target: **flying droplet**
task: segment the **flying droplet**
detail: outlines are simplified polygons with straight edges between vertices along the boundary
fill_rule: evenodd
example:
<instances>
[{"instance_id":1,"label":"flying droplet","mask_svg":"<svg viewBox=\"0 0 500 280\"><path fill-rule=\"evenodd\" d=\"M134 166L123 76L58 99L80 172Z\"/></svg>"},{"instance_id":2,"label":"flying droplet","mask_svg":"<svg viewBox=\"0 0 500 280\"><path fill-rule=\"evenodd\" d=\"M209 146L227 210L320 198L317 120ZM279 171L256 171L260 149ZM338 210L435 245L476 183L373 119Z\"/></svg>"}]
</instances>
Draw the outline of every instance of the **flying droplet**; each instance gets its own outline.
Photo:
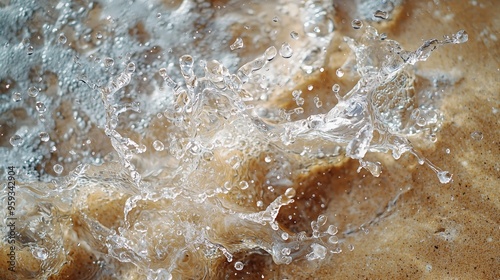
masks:
<instances>
[{"instance_id":1,"label":"flying droplet","mask_svg":"<svg viewBox=\"0 0 500 280\"><path fill-rule=\"evenodd\" d=\"M22 145L24 141L24 139L20 136L16 134L14 135L10 138L10 144L15 147L18 146Z\"/></svg>"},{"instance_id":2,"label":"flying droplet","mask_svg":"<svg viewBox=\"0 0 500 280\"><path fill-rule=\"evenodd\" d=\"M337 78L338 76L339 78L343 77L345 73L344 72L341 68L338 68L336 71Z\"/></svg>"},{"instance_id":3,"label":"flying droplet","mask_svg":"<svg viewBox=\"0 0 500 280\"><path fill-rule=\"evenodd\" d=\"M27 52L28 55L32 55L34 51L34 47L31 45L29 47L28 45Z\"/></svg>"},{"instance_id":4,"label":"flying droplet","mask_svg":"<svg viewBox=\"0 0 500 280\"><path fill-rule=\"evenodd\" d=\"M67 41L67 37L63 34L61 33L58 38L58 42L61 44L65 44Z\"/></svg>"},{"instance_id":5,"label":"flying droplet","mask_svg":"<svg viewBox=\"0 0 500 280\"><path fill-rule=\"evenodd\" d=\"M153 148L157 151L163 151L164 149L164 145L161 141L157 140L156 139L153 143Z\"/></svg>"},{"instance_id":6,"label":"flying droplet","mask_svg":"<svg viewBox=\"0 0 500 280\"><path fill-rule=\"evenodd\" d=\"M358 19L354 19L353 21L352 19L351 26L355 29L359 29L363 27L363 23L362 21Z\"/></svg>"},{"instance_id":7,"label":"flying droplet","mask_svg":"<svg viewBox=\"0 0 500 280\"><path fill-rule=\"evenodd\" d=\"M47 142L50 138L49 134L46 132L41 132L40 131L39 136L42 142Z\"/></svg>"},{"instance_id":8,"label":"flying droplet","mask_svg":"<svg viewBox=\"0 0 500 280\"><path fill-rule=\"evenodd\" d=\"M241 262L239 261L234 264L235 269L239 271L243 270L244 266L245 265Z\"/></svg>"},{"instance_id":9,"label":"flying droplet","mask_svg":"<svg viewBox=\"0 0 500 280\"><path fill-rule=\"evenodd\" d=\"M21 93L17 92L15 92L12 97L12 99L14 102L18 102L22 100L22 98Z\"/></svg>"},{"instance_id":10,"label":"flying droplet","mask_svg":"<svg viewBox=\"0 0 500 280\"><path fill-rule=\"evenodd\" d=\"M450 182L452 178L452 174L447 171L441 171L437 173L439 181L444 184Z\"/></svg>"},{"instance_id":11,"label":"flying droplet","mask_svg":"<svg viewBox=\"0 0 500 280\"><path fill-rule=\"evenodd\" d=\"M290 33L290 37L295 40L299 39L299 34L297 32L293 31Z\"/></svg>"},{"instance_id":12,"label":"flying droplet","mask_svg":"<svg viewBox=\"0 0 500 280\"><path fill-rule=\"evenodd\" d=\"M131 73L135 72L136 66L134 62L131 62L127 64L127 70L130 74Z\"/></svg>"},{"instance_id":13,"label":"flying droplet","mask_svg":"<svg viewBox=\"0 0 500 280\"><path fill-rule=\"evenodd\" d=\"M477 141L481 141L483 138L483 133L479 131L475 131L471 133L471 138Z\"/></svg>"},{"instance_id":14,"label":"flying droplet","mask_svg":"<svg viewBox=\"0 0 500 280\"><path fill-rule=\"evenodd\" d=\"M335 83L332 87L332 91L335 93L338 93L340 90L340 85L336 84Z\"/></svg>"},{"instance_id":15,"label":"flying droplet","mask_svg":"<svg viewBox=\"0 0 500 280\"><path fill-rule=\"evenodd\" d=\"M232 45L230 45L230 49L233 50L244 48L242 47L244 46L242 38L238 37Z\"/></svg>"},{"instance_id":16,"label":"flying droplet","mask_svg":"<svg viewBox=\"0 0 500 280\"><path fill-rule=\"evenodd\" d=\"M62 173L64 169L64 167L63 166L59 164L55 164L53 167L54 172L58 174L58 175Z\"/></svg>"},{"instance_id":17,"label":"flying droplet","mask_svg":"<svg viewBox=\"0 0 500 280\"><path fill-rule=\"evenodd\" d=\"M44 113L46 111L46 107L44 103L39 101L37 102L36 103L36 110L40 113Z\"/></svg>"},{"instance_id":18,"label":"flying droplet","mask_svg":"<svg viewBox=\"0 0 500 280\"><path fill-rule=\"evenodd\" d=\"M465 30L461 30L452 36L453 40L453 43L457 44L460 43L464 43L468 41L468 35L466 31Z\"/></svg>"},{"instance_id":19,"label":"flying droplet","mask_svg":"<svg viewBox=\"0 0 500 280\"><path fill-rule=\"evenodd\" d=\"M112 58L108 57L106 59L105 57L104 63L105 67L112 67L114 64L114 60Z\"/></svg>"},{"instance_id":20,"label":"flying droplet","mask_svg":"<svg viewBox=\"0 0 500 280\"><path fill-rule=\"evenodd\" d=\"M290 45L286 42L282 44L279 52L282 57L285 58L289 58L293 55L293 51Z\"/></svg>"},{"instance_id":21,"label":"flying droplet","mask_svg":"<svg viewBox=\"0 0 500 280\"><path fill-rule=\"evenodd\" d=\"M377 10L374 14L373 16L376 18L385 19L389 18L388 17L388 13L385 11Z\"/></svg>"},{"instance_id":22,"label":"flying droplet","mask_svg":"<svg viewBox=\"0 0 500 280\"><path fill-rule=\"evenodd\" d=\"M39 89L33 86L34 87L30 87L28 90L28 95L32 97L36 97L39 93Z\"/></svg>"},{"instance_id":23,"label":"flying droplet","mask_svg":"<svg viewBox=\"0 0 500 280\"><path fill-rule=\"evenodd\" d=\"M294 188L288 188L285 192L285 196L291 199L291 198L295 197L296 193L296 192Z\"/></svg>"},{"instance_id":24,"label":"flying droplet","mask_svg":"<svg viewBox=\"0 0 500 280\"><path fill-rule=\"evenodd\" d=\"M265 56L268 61L271 61L277 54L277 49L273 46L269 47L265 52Z\"/></svg>"}]
</instances>

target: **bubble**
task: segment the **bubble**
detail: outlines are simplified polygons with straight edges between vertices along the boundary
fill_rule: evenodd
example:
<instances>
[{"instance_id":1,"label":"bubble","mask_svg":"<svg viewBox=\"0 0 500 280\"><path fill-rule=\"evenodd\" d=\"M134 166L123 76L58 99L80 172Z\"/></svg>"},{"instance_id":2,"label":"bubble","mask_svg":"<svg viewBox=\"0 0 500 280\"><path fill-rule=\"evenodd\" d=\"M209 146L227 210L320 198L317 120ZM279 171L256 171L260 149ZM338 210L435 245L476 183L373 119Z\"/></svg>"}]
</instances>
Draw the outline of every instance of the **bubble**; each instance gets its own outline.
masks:
<instances>
[{"instance_id":1,"label":"bubble","mask_svg":"<svg viewBox=\"0 0 500 280\"><path fill-rule=\"evenodd\" d=\"M159 18L161 18L162 14L161 13L157 13L156 17Z\"/></svg>"},{"instance_id":2,"label":"bubble","mask_svg":"<svg viewBox=\"0 0 500 280\"><path fill-rule=\"evenodd\" d=\"M282 57L285 58L289 58L293 55L293 51L290 45L286 42L282 44L279 52Z\"/></svg>"},{"instance_id":3,"label":"bubble","mask_svg":"<svg viewBox=\"0 0 500 280\"><path fill-rule=\"evenodd\" d=\"M12 99L14 102L18 102L22 100L22 98L21 93L17 92L16 92L12 95Z\"/></svg>"},{"instance_id":4,"label":"bubble","mask_svg":"<svg viewBox=\"0 0 500 280\"><path fill-rule=\"evenodd\" d=\"M299 34L297 32L293 31L291 33L290 31L290 36L292 39L297 40L299 39Z\"/></svg>"},{"instance_id":5,"label":"bubble","mask_svg":"<svg viewBox=\"0 0 500 280\"><path fill-rule=\"evenodd\" d=\"M340 90L340 85L336 84L335 83L332 87L332 91L335 93L338 93Z\"/></svg>"},{"instance_id":6,"label":"bubble","mask_svg":"<svg viewBox=\"0 0 500 280\"><path fill-rule=\"evenodd\" d=\"M359 29L363 27L363 23L362 21L358 19L354 19L353 21L352 19L351 26L355 29Z\"/></svg>"},{"instance_id":7,"label":"bubble","mask_svg":"<svg viewBox=\"0 0 500 280\"><path fill-rule=\"evenodd\" d=\"M284 231L281 235L281 238L286 241L287 239L288 241L289 235L289 234L285 232Z\"/></svg>"},{"instance_id":8,"label":"bubble","mask_svg":"<svg viewBox=\"0 0 500 280\"><path fill-rule=\"evenodd\" d=\"M130 74L131 73L135 72L136 68L136 66L134 62L131 62L127 64L127 70Z\"/></svg>"},{"instance_id":9,"label":"bubble","mask_svg":"<svg viewBox=\"0 0 500 280\"><path fill-rule=\"evenodd\" d=\"M164 145L161 141L157 140L156 139L153 143L153 148L157 151L163 151L164 149Z\"/></svg>"},{"instance_id":10,"label":"bubble","mask_svg":"<svg viewBox=\"0 0 500 280\"><path fill-rule=\"evenodd\" d=\"M332 235L332 236L337 234L338 233L338 229L337 227L333 225L329 225L329 226L326 232L327 234Z\"/></svg>"},{"instance_id":11,"label":"bubble","mask_svg":"<svg viewBox=\"0 0 500 280\"><path fill-rule=\"evenodd\" d=\"M302 107L298 107L294 109L294 112L298 115L302 114L304 113L304 109Z\"/></svg>"},{"instance_id":12,"label":"bubble","mask_svg":"<svg viewBox=\"0 0 500 280\"><path fill-rule=\"evenodd\" d=\"M40 131L39 136L42 142L47 142L50 138L48 133L46 132L41 132Z\"/></svg>"},{"instance_id":13,"label":"bubble","mask_svg":"<svg viewBox=\"0 0 500 280\"><path fill-rule=\"evenodd\" d=\"M34 48L31 44L30 46L28 46L27 50L27 54L30 55L32 55L34 52Z\"/></svg>"},{"instance_id":14,"label":"bubble","mask_svg":"<svg viewBox=\"0 0 500 280\"><path fill-rule=\"evenodd\" d=\"M58 42L61 44L65 44L67 41L67 37L62 33L61 33L58 38Z\"/></svg>"},{"instance_id":15,"label":"bubble","mask_svg":"<svg viewBox=\"0 0 500 280\"><path fill-rule=\"evenodd\" d=\"M239 261L234 264L235 269L239 271L243 270L244 266L245 265L241 262Z\"/></svg>"},{"instance_id":16,"label":"bubble","mask_svg":"<svg viewBox=\"0 0 500 280\"><path fill-rule=\"evenodd\" d=\"M240 189L243 190L247 189L249 186L248 182L246 181L241 181L239 184Z\"/></svg>"},{"instance_id":17,"label":"bubble","mask_svg":"<svg viewBox=\"0 0 500 280\"><path fill-rule=\"evenodd\" d=\"M328 242L332 244L338 244L339 242L339 240L337 236L331 236L328 238Z\"/></svg>"},{"instance_id":18,"label":"bubble","mask_svg":"<svg viewBox=\"0 0 500 280\"><path fill-rule=\"evenodd\" d=\"M449 148L448 148L444 151L448 154L450 154L450 152L451 152Z\"/></svg>"},{"instance_id":19,"label":"bubble","mask_svg":"<svg viewBox=\"0 0 500 280\"><path fill-rule=\"evenodd\" d=\"M295 197L296 193L296 192L294 188L288 188L285 192L285 196L291 199L291 198Z\"/></svg>"},{"instance_id":20,"label":"bubble","mask_svg":"<svg viewBox=\"0 0 500 280\"><path fill-rule=\"evenodd\" d=\"M274 16L272 20L274 21L272 22L278 22L279 20L280 19L276 16L275 17Z\"/></svg>"},{"instance_id":21,"label":"bubble","mask_svg":"<svg viewBox=\"0 0 500 280\"><path fill-rule=\"evenodd\" d=\"M318 108L322 107L322 102L319 97L314 97L313 101L314 101L316 108Z\"/></svg>"},{"instance_id":22,"label":"bubble","mask_svg":"<svg viewBox=\"0 0 500 280\"><path fill-rule=\"evenodd\" d=\"M103 34L101 32L97 32L96 34L96 38L98 39L102 39L103 38Z\"/></svg>"},{"instance_id":23,"label":"bubble","mask_svg":"<svg viewBox=\"0 0 500 280\"><path fill-rule=\"evenodd\" d=\"M264 160L265 160L266 163L270 163L272 160L272 158L268 156L266 156Z\"/></svg>"},{"instance_id":24,"label":"bubble","mask_svg":"<svg viewBox=\"0 0 500 280\"><path fill-rule=\"evenodd\" d=\"M351 251L355 250L354 249L354 245L353 244L349 244L348 246L348 250Z\"/></svg>"},{"instance_id":25,"label":"bubble","mask_svg":"<svg viewBox=\"0 0 500 280\"><path fill-rule=\"evenodd\" d=\"M33 86L29 88L28 91L28 95L31 97L36 97L39 93L39 89Z\"/></svg>"},{"instance_id":26,"label":"bubble","mask_svg":"<svg viewBox=\"0 0 500 280\"><path fill-rule=\"evenodd\" d=\"M44 113L46 111L46 107L44 103L39 101L37 102L36 103L36 110L40 113Z\"/></svg>"},{"instance_id":27,"label":"bubble","mask_svg":"<svg viewBox=\"0 0 500 280\"><path fill-rule=\"evenodd\" d=\"M336 75L340 78L344 76L345 73L344 72L341 68L338 68L336 71Z\"/></svg>"},{"instance_id":28,"label":"bubble","mask_svg":"<svg viewBox=\"0 0 500 280\"><path fill-rule=\"evenodd\" d=\"M447 171L438 171L437 174L439 181L444 184L450 182L452 178L452 174Z\"/></svg>"},{"instance_id":29,"label":"bubble","mask_svg":"<svg viewBox=\"0 0 500 280\"><path fill-rule=\"evenodd\" d=\"M475 131L471 133L471 138L477 141L481 141L483 138L483 133L479 131Z\"/></svg>"},{"instance_id":30,"label":"bubble","mask_svg":"<svg viewBox=\"0 0 500 280\"><path fill-rule=\"evenodd\" d=\"M264 56L265 54L265 58L269 61L270 61L275 58L275 57L277 54L277 49L273 46L270 47L266 49L268 50L266 50Z\"/></svg>"},{"instance_id":31,"label":"bubble","mask_svg":"<svg viewBox=\"0 0 500 280\"><path fill-rule=\"evenodd\" d=\"M244 46L242 38L238 37L232 45L230 45L230 49L233 50L244 48L242 47Z\"/></svg>"},{"instance_id":32,"label":"bubble","mask_svg":"<svg viewBox=\"0 0 500 280\"><path fill-rule=\"evenodd\" d=\"M376 18L385 19L389 18L388 17L388 13L385 11L377 10L374 14L373 16Z\"/></svg>"},{"instance_id":33,"label":"bubble","mask_svg":"<svg viewBox=\"0 0 500 280\"><path fill-rule=\"evenodd\" d=\"M105 58L104 62L104 66L107 67L112 67L114 64L114 60L112 58L108 57L106 58Z\"/></svg>"},{"instance_id":34,"label":"bubble","mask_svg":"<svg viewBox=\"0 0 500 280\"><path fill-rule=\"evenodd\" d=\"M54 172L59 175L60 174L63 172L64 168L63 166L59 164L55 164L53 167Z\"/></svg>"},{"instance_id":35,"label":"bubble","mask_svg":"<svg viewBox=\"0 0 500 280\"><path fill-rule=\"evenodd\" d=\"M259 200L259 202L258 200L256 204L257 206L258 207L263 207L264 205L263 201Z\"/></svg>"},{"instance_id":36,"label":"bubble","mask_svg":"<svg viewBox=\"0 0 500 280\"><path fill-rule=\"evenodd\" d=\"M24 139L20 136L16 134L12 136L9 141L11 145L15 147L18 146L22 145L24 143Z\"/></svg>"}]
</instances>

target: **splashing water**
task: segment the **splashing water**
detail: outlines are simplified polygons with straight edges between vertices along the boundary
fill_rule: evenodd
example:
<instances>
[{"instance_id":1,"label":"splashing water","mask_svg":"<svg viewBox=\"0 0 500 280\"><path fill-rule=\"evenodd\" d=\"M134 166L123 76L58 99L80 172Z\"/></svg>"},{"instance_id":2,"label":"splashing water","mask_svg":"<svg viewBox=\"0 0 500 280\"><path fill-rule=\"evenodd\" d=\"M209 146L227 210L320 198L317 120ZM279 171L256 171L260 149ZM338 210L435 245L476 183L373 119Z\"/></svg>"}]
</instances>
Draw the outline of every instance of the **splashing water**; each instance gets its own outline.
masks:
<instances>
[{"instance_id":1,"label":"splashing water","mask_svg":"<svg viewBox=\"0 0 500 280\"><path fill-rule=\"evenodd\" d=\"M425 60L440 46L467 42L467 33L461 31L442 40L430 40L414 51L405 51L398 42L384 38L374 28L356 19L352 26L365 32L359 39L344 38L354 55L353 68L341 67L342 75L358 75L359 81L341 97L338 83L331 88L339 102L329 108L316 96L314 110L328 110L323 113L304 111L305 103L301 90L291 90L297 108L283 115L266 104L270 92L287 91L295 85L290 73L311 73L320 67L311 64L306 70L299 62L322 60L324 53L313 48L294 48L301 37L294 31L283 38L254 38L266 42L253 60L236 53L253 45L223 32L225 26L215 26L219 32L193 33L191 23L208 31L207 18L221 17L226 27L239 20L236 13L219 14L196 2L184 1L167 12L143 14L117 14L113 1L105 2L105 6L54 4L58 17L51 30L28 25L31 32L54 44L38 42L34 35L18 44L10 42L10 60L30 54L30 58L12 74L17 80L6 103L1 104L2 112L16 112L7 143L0 147L0 153L16 167L20 182L18 211L19 250L34 257L43 269L26 270L26 275L34 275L40 279L65 271L66 250L96 257L88 277L108 276L123 280L127 273L114 268L126 264L146 274L148 279L209 276L209 265L222 260L240 272L249 267L238 258L244 253L268 254L277 265L302 260L317 262L342 251L338 228L321 215L310 221L309 231L296 231L281 224L277 218L282 208L293 204L297 196L294 180L305 168L303 163L325 157L322 147L331 147L333 158L351 158L375 176L381 176L382 164L364 159L368 153L391 153L395 160L408 151L416 156L419 163L429 165L442 183L450 182L452 175L434 165L415 150L407 138L411 136L436 137L443 117L432 101L415 88L415 63ZM320 1L306 1L303 28L309 42L327 45L334 31L333 8ZM35 13L42 3L29 1L23 5L4 6L2 13L30 23L24 12ZM73 16L90 17L102 8L101 26L90 31L83 23L69 24ZM283 62L295 60L286 76L280 70ZM180 44L163 43L163 31L170 38L179 38ZM150 34L144 31L144 25L156 26L159 31ZM210 45L210 41L224 41L220 49ZM271 26L287 19L281 16L269 22ZM124 19L135 23L128 29L121 25ZM141 11L137 2L130 10ZM188 43L194 46L192 51L185 48ZM304 118L291 120L291 114ZM1 77L9 76L3 68ZM8 25L14 31L20 26ZM226 49L227 55L218 54Z\"/></svg>"}]
</instances>

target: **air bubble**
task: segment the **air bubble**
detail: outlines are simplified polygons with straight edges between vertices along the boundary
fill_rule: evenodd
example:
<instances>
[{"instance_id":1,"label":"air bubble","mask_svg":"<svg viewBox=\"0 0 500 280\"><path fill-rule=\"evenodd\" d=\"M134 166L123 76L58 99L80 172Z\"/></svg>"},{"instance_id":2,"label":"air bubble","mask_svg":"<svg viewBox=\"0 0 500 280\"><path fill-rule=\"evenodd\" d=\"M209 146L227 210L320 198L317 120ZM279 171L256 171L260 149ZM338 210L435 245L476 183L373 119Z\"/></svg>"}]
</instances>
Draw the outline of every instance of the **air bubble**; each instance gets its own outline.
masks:
<instances>
[{"instance_id":1,"label":"air bubble","mask_svg":"<svg viewBox=\"0 0 500 280\"><path fill-rule=\"evenodd\" d=\"M332 244L338 244L339 242L339 240L337 236L331 236L328 238L328 242Z\"/></svg>"},{"instance_id":2,"label":"air bubble","mask_svg":"<svg viewBox=\"0 0 500 280\"><path fill-rule=\"evenodd\" d=\"M112 58L108 57L106 58L105 58L104 62L104 66L110 68L108 67L112 67L114 64L114 60Z\"/></svg>"},{"instance_id":3,"label":"air bubble","mask_svg":"<svg viewBox=\"0 0 500 280\"><path fill-rule=\"evenodd\" d=\"M156 139L153 143L153 148L157 151L163 151L164 149L164 145L161 141L157 140Z\"/></svg>"},{"instance_id":4,"label":"air bubble","mask_svg":"<svg viewBox=\"0 0 500 280\"><path fill-rule=\"evenodd\" d=\"M42 142L47 142L50 138L48 133L46 132L41 132L40 131L39 136Z\"/></svg>"},{"instance_id":5,"label":"air bubble","mask_svg":"<svg viewBox=\"0 0 500 280\"><path fill-rule=\"evenodd\" d=\"M249 186L248 182L246 181L240 181L239 186L240 189L243 190L247 189Z\"/></svg>"},{"instance_id":6,"label":"air bubble","mask_svg":"<svg viewBox=\"0 0 500 280\"><path fill-rule=\"evenodd\" d=\"M55 164L53 167L54 172L58 174L61 174L63 172L64 168L63 166L59 164Z\"/></svg>"},{"instance_id":7,"label":"air bubble","mask_svg":"<svg viewBox=\"0 0 500 280\"><path fill-rule=\"evenodd\" d=\"M244 266L245 265L241 262L239 261L234 264L235 269L239 271L243 270Z\"/></svg>"},{"instance_id":8,"label":"air bubble","mask_svg":"<svg viewBox=\"0 0 500 280\"><path fill-rule=\"evenodd\" d=\"M291 33L290 31L290 36L292 39L297 40L299 39L299 34L297 32L293 31Z\"/></svg>"},{"instance_id":9,"label":"air bubble","mask_svg":"<svg viewBox=\"0 0 500 280\"><path fill-rule=\"evenodd\" d=\"M289 58L293 55L293 51L290 45L286 42L282 44L279 52L282 57L285 58Z\"/></svg>"},{"instance_id":10,"label":"air bubble","mask_svg":"<svg viewBox=\"0 0 500 280\"><path fill-rule=\"evenodd\" d=\"M322 106L322 101L318 98L320 97L314 97L314 101L316 108L321 108Z\"/></svg>"},{"instance_id":11,"label":"air bubble","mask_svg":"<svg viewBox=\"0 0 500 280\"><path fill-rule=\"evenodd\" d=\"M270 47L266 50L264 56L265 54L265 58L269 61L270 61L275 58L275 57L277 54L277 49L273 46Z\"/></svg>"},{"instance_id":12,"label":"air bubble","mask_svg":"<svg viewBox=\"0 0 500 280\"><path fill-rule=\"evenodd\" d=\"M289 239L289 234L285 232L284 232L281 234L281 238L286 241L287 240Z\"/></svg>"},{"instance_id":13,"label":"air bubble","mask_svg":"<svg viewBox=\"0 0 500 280\"><path fill-rule=\"evenodd\" d=\"M24 139L20 136L16 134L12 136L9 141L11 145L15 147L18 146L22 145L24 141Z\"/></svg>"},{"instance_id":14,"label":"air bubble","mask_svg":"<svg viewBox=\"0 0 500 280\"><path fill-rule=\"evenodd\" d=\"M326 232L327 234L332 235L332 236L337 234L338 233L338 229L337 227L333 225L329 225L329 226Z\"/></svg>"},{"instance_id":15,"label":"air bubble","mask_svg":"<svg viewBox=\"0 0 500 280\"><path fill-rule=\"evenodd\" d=\"M244 46L242 38L238 37L232 45L230 45L230 49L233 50L244 48L242 47Z\"/></svg>"},{"instance_id":16,"label":"air bubble","mask_svg":"<svg viewBox=\"0 0 500 280\"><path fill-rule=\"evenodd\" d=\"M355 250L354 249L354 245L353 244L349 244L348 246L348 250L351 251Z\"/></svg>"},{"instance_id":17,"label":"air bubble","mask_svg":"<svg viewBox=\"0 0 500 280\"><path fill-rule=\"evenodd\" d=\"M483 138L483 133L479 131L475 131L471 133L471 138L477 141L481 141Z\"/></svg>"},{"instance_id":18,"label":"air bubble","mask_svg":"<svg viewBox=\"0 0 500 280\"><path fill-rule=\"evenodd\" d=\"M267 156L266 156L264 160L265 160L266 163L270 163L272 159L271 157Z\"/></svg>"},{"instance_id":19,"label":"air bubble","mask_svg":"<svg viewBox=\"0 0 500 280\"><path fill-rule=\"evenodd\" d=\"M34 87L30 87L28 90L28 95L31 97L36 97L39 93L39 89L33 86Z\"/></svg>"},{"instance_id":20,"label":"air bubble","mask_svg":"<svg viewBox=\"0 0 500 280\"><path fill-rule=\"evenodd\" d=\"M61 44L65 44L67 41L67 37L63 34L61 33L58 38L58 42Z\"/></svg>"},{"instance_id":21,"label":"air bubble","mask_svg":"<svg viewBox=\"0 0 500 280\"><path fill-rule=\"evenodd\" d=\"M341 68L340 68L336 70L336 73L337 77L341 78L342 77L343 77L345 73L344 72Z\"/></svg>"},{"instance_id":22,"label":"air bubble","mask_svg":"<svg viewBox=\"0 0 500 280\"><path fill-rule=\"evenodd\" d=\"M37 103L36 101L36 110L40 113L44 113L46 111L46 107L43 102L38 101Z\"/></svg>"},{"instance_id":23,"label":"air bubble","mask_svg":"<svg viewBox=\"0 0 500 280\"><path fill-rule=\"evenodd\" d=\"M362 21L358 19L354 19L353 21L352 19L351 26L355 29L359 29L363 27L363 23Z\"/></svg>"},{"instance_id":24,"label":"air bubble","mask_svg":"<svg viewBox=\"0 0 500 280\"><path fill-rule=\"evenodd\" d=\"M12 99L14 102L18 102L22 100L22 98L21 93L17 92L15 92L12 97Z\"/></svg>"},{"instance_id":25,"label":"air bubble","mask_svg":"<svg viewBox=\"0 0 500 280\"><path fill-rule=\"evenodd\" d=\"M389 18L388 17L388 13L385 11L377 10L374 14L373 16L376 18L385 19Z\"/></svg>"}]
</instances>

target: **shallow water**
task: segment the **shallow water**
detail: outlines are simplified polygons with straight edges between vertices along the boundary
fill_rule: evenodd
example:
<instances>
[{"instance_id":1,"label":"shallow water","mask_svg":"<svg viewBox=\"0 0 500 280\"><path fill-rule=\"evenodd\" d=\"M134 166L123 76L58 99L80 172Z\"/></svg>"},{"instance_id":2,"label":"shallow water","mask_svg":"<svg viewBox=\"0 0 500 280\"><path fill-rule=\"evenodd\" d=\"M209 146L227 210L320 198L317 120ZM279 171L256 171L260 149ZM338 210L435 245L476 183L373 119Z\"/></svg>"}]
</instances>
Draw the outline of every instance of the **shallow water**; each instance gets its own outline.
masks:
<instances>
[{"instance_id":1,"label":"shallow water","mask_svg":"<svg viewBox=\"0 0 500 280\"><path fill-rule=\"evenodd\" d=\"M71 263L68 251L77 259L92 259L82 267L87 278L156 279L241 276L263 268L303 261L306 274L335 255L354 248L343 241L347 235L364 233L375 219L382 219L401 194L412 186L388 188L386 198L358 206L351 200L342 204L352 212L347 222L335 217L336 207L326 189L321 189L322 179L338 176L338 185L371 185L366 176L384 176L382 162L390 162L407 152L416 156L416 162L427 165L441 183L449 183L452 175L423 158L410 142L416 138L431 144L437 140L444 116L440 110L440 96L450 90L458 78L451 73L421 74L418 67L435 51L468 41L466 31L453 30L442 40L430 39L414 50L406 50L388 34L380 34L371 24L392 18L400 2L374 9L363 1L358 1L359 17L348 36L335 28L337 10L328 1L307 1L302 5L284 1L278 6L269 3L259 4L190 1L156 2L132 1L126 4L106 0L88 4L77 1L10 1L1 7L3 29L0 77L2 86L0 155L5 159L1 167L3 179L15 172L15 210L11 216L5 206L1 210L7 224L9 216L17 218L14 238L17 270L12 277L38 279L78 270ZM340 42L349 55L332 68L330 48ZM322 84L308 84L308 78L324 73L330 77Z\"/></svg>"}]
</instances>

